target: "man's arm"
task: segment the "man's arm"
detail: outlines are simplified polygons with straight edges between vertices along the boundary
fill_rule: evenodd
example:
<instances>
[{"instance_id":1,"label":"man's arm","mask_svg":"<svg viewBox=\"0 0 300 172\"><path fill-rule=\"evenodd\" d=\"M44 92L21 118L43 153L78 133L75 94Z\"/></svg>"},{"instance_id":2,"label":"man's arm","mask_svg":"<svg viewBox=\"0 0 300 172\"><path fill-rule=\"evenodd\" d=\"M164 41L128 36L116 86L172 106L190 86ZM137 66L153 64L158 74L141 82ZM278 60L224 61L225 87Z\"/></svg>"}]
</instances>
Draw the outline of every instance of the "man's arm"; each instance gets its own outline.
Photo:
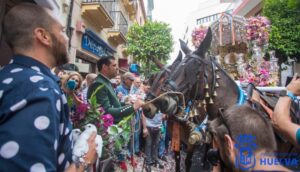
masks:
<instances>
[{"instance_id":1,"label":"man's arm","mask_svg":"<svg viewBox=\"0 0 300 172\"><path fill-rule=\"evenodd\" d=\"M98 157L96 153L96 146L95 139L97 134L95 133L93 133L88 140L89 151L87 153L84 158L85 163L80 163L77 165L74 163L73 163L64 171L67 172L83 172L85 171L87 167L91 167L91 165L95 162L97 157Z\"/></svg>"},{"instance_id":2,"label":"man's arm","mask_svg":"<svg viewBox=\"0 0 300 172\"><path fill-rule=\"evenodd\" d=\"M284 136L292 143L298 147L300 147L300 129L299 131L300 126L292 122L290 116L290 109L292 101L292 99L291 98L286 96L287 97L280 97L275 107L275 108L272 120L273 125L276 131L280 132ZM299 96L300 94L300 79L297 79L297 75L296 73L291 82L287 87L287 90L297 96ZM297 138L296 134L297 135L299 136Z\"/></svg>"},{"instance_id":3,"label":"man's arm","mask_svg":"<svg viewBox=\"0 0 300 172\"><path fill-rule=\"evenodd\" d=\"M297 146L300 147L298 140L297 142L296 134L300 126L292 122L290 116L290 108L292 101L289 97L280 97L275 107L275 108L272 121L274 127L276 131L280 132L284 136L292 143Z\"/></svg>"},{"instance_id":4,"label":"man's arm","mask_svg":"<svg viewBox=\"0 0 300 172\"><path fill-rule=\"evenodd\" d=\"M111 94L108 89L104 86L96 93L97 104L98 102L105 110L105 112L111 114L114 118L115 122L118 122L122 120L122 118L130 115L134 113L135 111L134 107L131 105L129 105L121 107L113 107L113 104L110 102L109 97L108 95ZM95 90L103 84L96 82L91 85L88 90L88 99L90 99Z\"/></svg>"},{"instance_id":5,"label":"man's arm","mask_svg":"<svg viewBox=\"0 0 300 172\"><path fill-rule=\"evenodd\" d=\"M11 97L15 102L12 104L19 104L16 102L23 102L22 106L11 108L3 114L8 117L1 123L0 130L0 148L5 143L14 145L15 153L13 156L0 156L0 171L30 171L31 168L42 168L46 171L58 171L58 159L60 156L60 166L71 162L71 151L63 152L65 150L60 150L61 146L62 138L60 131L66 131L62 128L67 127L60 122L61 116L61 97L52 90L46 91L45 92L38 89L35 89L30 92L27 92L27 96L21 97ZM9 107L12 102L6 102ZM6 107L3 103L1 107Z\"/></svg>"}]
</instances>

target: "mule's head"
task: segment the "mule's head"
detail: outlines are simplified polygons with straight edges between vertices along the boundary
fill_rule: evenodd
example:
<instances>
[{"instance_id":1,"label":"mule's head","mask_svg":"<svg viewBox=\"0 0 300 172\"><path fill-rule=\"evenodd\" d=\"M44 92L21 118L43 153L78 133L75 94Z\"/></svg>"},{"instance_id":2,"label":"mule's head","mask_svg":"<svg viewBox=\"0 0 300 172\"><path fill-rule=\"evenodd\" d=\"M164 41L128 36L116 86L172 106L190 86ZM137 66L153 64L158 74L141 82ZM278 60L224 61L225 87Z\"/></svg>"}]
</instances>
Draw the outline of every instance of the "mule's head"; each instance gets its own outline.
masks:
<instances>
[{"instance_id":1,"label":"mule's head","mask_svg":"<svg viewBox=\"0 0 300 172\"><path fill-rule=\"evenodd\" d=\"M163 93L167 91L168 88L164 87L165 83L171 72L181 61L182 59L182 54L180 51L176 59L173 63L173 64L167 67L163 68L160 69L162 70L158 73L150 77L149 82L149 83L151 86L149 92L146 97L146 101L150 101L156 98ZM145 116L149 118L153 118L156 113L160 110L166 109L164 105L166 104L163 98L163 97L160 98L150 103L145 104L143 107L143 111ZM163 111L162 111L163 113L165 112Z\"/></svg>"},{"instance_id":2,"label":"mule's head","mask_svg":"<svg viewBox=\"0 0 300 172\"><path fill-rule=\"evenodd\" d=\"M212 37L210 28L207 33L206 37L202 43L196 51L192 52L186 45L183 41L180 42L182 51L186 54L185 58L181 61L181 55L179 55L172 65L168 68L169 72L164 70L156 76L152 84L150 93L147 97L148 101L156 98L158 99L144 106L144 113L146 117L153 117L158 110L159 110L163 113L170 115L174 115L178 113L183 104L183 100L179 94L167 94L158 98L157 97L163 93L170 91L180 92L184 94L186 97L190 97L191 91L196 85L197 82L199 82L201 70L204 74L203 68L208 63L204 57L206 52L210 45Z\"/></svg>"}]
</instances>

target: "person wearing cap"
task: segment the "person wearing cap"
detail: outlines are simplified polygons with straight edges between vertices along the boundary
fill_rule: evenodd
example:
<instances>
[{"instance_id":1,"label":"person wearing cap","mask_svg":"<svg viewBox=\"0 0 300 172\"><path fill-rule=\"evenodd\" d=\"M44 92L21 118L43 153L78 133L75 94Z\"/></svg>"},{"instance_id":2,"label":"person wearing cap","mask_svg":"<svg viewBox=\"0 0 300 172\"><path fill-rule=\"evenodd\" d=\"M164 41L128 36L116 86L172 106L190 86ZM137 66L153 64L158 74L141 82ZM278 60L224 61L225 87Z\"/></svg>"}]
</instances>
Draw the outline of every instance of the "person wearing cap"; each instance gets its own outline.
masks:
<instances>
[{"instance_id":1,"label":"person wearing cap","mask_svg":"<svg viewBox=\"0 0 300 172\"><path fill-rule=\"evenodd\" d=\"M123 74L121 79L122 81L122 82L116 89L116 94L118 97L120 102L123 103L129 104L129 96L130 90L134 80L135 80L135 78L133 74L129 72L127 72Z\"/></svg>"}]
</instances>

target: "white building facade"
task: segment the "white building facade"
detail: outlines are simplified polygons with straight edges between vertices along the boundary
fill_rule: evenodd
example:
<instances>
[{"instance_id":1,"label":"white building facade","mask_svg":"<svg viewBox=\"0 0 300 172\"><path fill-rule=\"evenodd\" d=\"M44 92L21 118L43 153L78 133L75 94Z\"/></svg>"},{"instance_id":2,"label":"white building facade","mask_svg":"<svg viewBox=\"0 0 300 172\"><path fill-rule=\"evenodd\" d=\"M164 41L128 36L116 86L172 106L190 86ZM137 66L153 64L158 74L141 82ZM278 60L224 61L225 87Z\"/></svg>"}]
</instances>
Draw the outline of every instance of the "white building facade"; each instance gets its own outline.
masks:
<instances>
[{"instance_id":1,"label":"white building facade","mask_svg":"<svg viewBox=\"0 0 300 172\"><path fill-rule=\"evenodd\" d=\"M193 47L191 40L192 31L197 27L204 26L208 26L213 22L219 19L220 15L224 12L232 13L234 8L233 7L232 3L224 3L219 0L200 0L198 9L190 14L188 18L185 23L186 27L185 31L183 34L182 39L187 43L190 48L194 48Z\"/></svg>"}]
</instances>

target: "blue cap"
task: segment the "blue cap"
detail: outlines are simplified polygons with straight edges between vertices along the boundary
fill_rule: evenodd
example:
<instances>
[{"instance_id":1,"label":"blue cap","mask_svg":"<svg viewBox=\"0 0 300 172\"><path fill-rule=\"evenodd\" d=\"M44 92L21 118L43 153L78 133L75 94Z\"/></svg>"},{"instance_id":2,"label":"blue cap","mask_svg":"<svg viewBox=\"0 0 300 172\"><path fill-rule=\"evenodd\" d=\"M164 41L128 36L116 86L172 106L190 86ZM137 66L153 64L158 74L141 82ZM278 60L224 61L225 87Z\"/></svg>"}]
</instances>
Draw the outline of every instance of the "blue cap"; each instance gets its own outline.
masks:
<instances>
[{"instance_id":1,"label":"blue cap","mask_svg":"<svg viewBox=\"0 0 300 172\"><path fill-rule=\"evenodd\" d=\"M129 68L129 71L132 73L139 75L139 67L140 69L139 65L135 64L131 64Z\"/></svg>"}]
</instances>

